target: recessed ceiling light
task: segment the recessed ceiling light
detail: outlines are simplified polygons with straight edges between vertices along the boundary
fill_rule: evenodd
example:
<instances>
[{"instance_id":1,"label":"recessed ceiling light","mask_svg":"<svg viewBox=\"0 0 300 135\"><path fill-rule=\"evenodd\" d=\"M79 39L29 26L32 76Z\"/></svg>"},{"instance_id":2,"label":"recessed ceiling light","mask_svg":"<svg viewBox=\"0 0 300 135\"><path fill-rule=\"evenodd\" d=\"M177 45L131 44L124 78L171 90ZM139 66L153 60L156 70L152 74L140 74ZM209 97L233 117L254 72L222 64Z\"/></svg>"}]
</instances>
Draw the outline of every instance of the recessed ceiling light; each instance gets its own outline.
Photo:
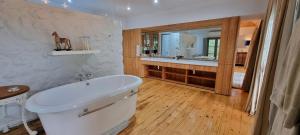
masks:
<instances>
[{"instance_id":1,"label":"recessed ceiling light","mask_svg":"<svg viewBox=\"0 0 300 135\"><path fill-rule=\"evenodd\" d=\"M65 8L68 8L68 6L66 2L65 2L61 5Z\"/></svg>"},{"instance_id":2,"label":"recessed ceiling light","mask_svg":"<svg viewBox=\"0 0 300 135\"><path fill-rule=\"evenodd\" d=\"M160 0L154 0L154 2L156 5L159 1Z\"/></svg>"},{"instance_id":3,"label":"recessed ceiling light","mask_svg":"<svg viewBox=\"0 0 300 135\"><path fill-rule=\"evenodd\" d=\"M127 10L130 11L131 9L130 5L129 7L128 5Z\"/></svg>"},{"instance_id":4,"label":"recessed ceiling light","mask_svg":"<svg viewBox=\"0 0 300 135\"><path fill-rule=\"evenodd\" d=\"M41 1L45 4L48 4L49 2L49 0L43 0Z\"/></svg>"},{"instance_id":5,"label":"recessed ceiling light","mask_svg":"<svg viewBox=\"0 0 300 135\"><path fill-rule=\"evenodd\" d=\"M72 0L68 0L69 3L72 3Z\"/></svg>"}]
</instances>

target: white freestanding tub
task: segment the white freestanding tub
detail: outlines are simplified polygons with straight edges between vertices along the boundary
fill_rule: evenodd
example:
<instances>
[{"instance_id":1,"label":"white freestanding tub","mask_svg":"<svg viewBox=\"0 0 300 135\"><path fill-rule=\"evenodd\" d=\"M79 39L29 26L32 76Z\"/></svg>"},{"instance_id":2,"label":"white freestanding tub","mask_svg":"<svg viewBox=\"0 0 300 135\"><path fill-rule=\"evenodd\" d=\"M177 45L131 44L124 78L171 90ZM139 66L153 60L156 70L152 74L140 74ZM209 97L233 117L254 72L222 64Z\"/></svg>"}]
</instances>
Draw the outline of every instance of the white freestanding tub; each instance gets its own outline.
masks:
<instances>
[{"instance_id":1,"label":"white freestanding tub","mask_svg":"<svg viewBox=\"0 0 300 135\"><path fill-rule=\"evenodd\" d=\"M102 77L80 82L66 85L51 89L38 93L31 97L29 99L26 103L26 107L29 111L37 113L41 121L47 135L91 135L112 134L116 134L127 126L129 120L134 114L136 110L137 91L142 82L140 78L128 75L117 75L111 76Z\"/></svg>"}]
</instances>

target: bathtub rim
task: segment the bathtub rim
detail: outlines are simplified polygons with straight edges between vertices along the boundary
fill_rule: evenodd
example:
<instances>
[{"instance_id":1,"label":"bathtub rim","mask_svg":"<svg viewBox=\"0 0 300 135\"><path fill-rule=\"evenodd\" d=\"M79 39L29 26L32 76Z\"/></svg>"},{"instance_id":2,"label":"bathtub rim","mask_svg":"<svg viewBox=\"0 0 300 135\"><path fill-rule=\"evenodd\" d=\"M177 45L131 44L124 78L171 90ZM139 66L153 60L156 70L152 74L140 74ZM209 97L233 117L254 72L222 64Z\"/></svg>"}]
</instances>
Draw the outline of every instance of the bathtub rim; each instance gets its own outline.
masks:
<instances>
[{"instance_id":1,"label":"bathtub rim","mask_svg":"<svg viewBox=\"0 0 300 135\"><path fill-rule=\"evenodd\" d=\"M121 87L114 92L107 93L103 94L101 93L93 94L89 97L82 98L74 102L66 103L68 104L56 105L49 106L45 105L41 105L37 103L36 98L43 95L44 92L54 90L61 87L65 87L76 83L80 83L81 82L77 82L60 86L58 87L51 88L41 92L37 93L29 98L26 102L25 106L28 111L40 114L51 113L55 113L67 111L83 107L93 103L93 102L97 101L101 102L102 100L104 101L108 98L133 90L139 88L137 87L143 83L142 79L136 76L130 75L112 75L108 76L94 78L86 81L93 81L93 80L109 78L116 77L129 77L134 78L137 80L136 81L123 87ZM115 100L120 100L124 97L117 99Z\"/></svg>"}]
</instances>

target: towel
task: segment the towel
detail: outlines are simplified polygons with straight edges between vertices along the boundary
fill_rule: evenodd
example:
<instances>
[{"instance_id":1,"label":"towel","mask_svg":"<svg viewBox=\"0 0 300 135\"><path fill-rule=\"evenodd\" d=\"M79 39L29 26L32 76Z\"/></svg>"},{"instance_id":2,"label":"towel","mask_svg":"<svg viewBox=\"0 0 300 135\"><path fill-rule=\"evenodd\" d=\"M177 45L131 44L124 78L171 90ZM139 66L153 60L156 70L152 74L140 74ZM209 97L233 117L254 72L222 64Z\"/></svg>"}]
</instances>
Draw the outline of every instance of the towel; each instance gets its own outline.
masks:
<instances>
[{"instance_id":1,"label":"towel","mask_svg":"<svg viewBox=\"0 0 300 135\"><path fill-rule=\"evenodd\" d=\"M273 88L272 94L270 98L271 102L269 120L270 118L270 135L299 135L300 125L300 37L300 21L298 20L295 24L293 28L292 34L289 41L284 50L279 50L285 53L279 53L279 59L275 75L275 82Z\"/></svg>"}]
</instances>

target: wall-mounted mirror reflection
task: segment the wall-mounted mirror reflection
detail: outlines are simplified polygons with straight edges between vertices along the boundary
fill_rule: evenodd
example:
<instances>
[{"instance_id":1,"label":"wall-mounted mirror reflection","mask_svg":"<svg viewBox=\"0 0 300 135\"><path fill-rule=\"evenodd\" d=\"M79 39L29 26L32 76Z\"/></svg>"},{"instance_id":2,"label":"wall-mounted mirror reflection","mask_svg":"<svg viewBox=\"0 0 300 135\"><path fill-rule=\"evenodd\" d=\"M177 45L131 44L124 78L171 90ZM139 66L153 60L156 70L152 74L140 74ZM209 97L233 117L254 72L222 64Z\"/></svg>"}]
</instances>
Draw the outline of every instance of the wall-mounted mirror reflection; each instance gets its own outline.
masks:
<instances>
[{"instance_id":1,"label":"wall-mounted mirror reflection","mask_svg":"<svg viewBox=\"0 0 300 135\"><path fill-rule=\"evenodd\" d=\"M210 28L190 30L183 31L161 32L151 32L143 33L143 40L142 51L144 55L151 56L179 58L198 60L218 60L219 54L220 41L221 33L221 27L216 27L214 28Z\"/></svg>"}]
</instances>

